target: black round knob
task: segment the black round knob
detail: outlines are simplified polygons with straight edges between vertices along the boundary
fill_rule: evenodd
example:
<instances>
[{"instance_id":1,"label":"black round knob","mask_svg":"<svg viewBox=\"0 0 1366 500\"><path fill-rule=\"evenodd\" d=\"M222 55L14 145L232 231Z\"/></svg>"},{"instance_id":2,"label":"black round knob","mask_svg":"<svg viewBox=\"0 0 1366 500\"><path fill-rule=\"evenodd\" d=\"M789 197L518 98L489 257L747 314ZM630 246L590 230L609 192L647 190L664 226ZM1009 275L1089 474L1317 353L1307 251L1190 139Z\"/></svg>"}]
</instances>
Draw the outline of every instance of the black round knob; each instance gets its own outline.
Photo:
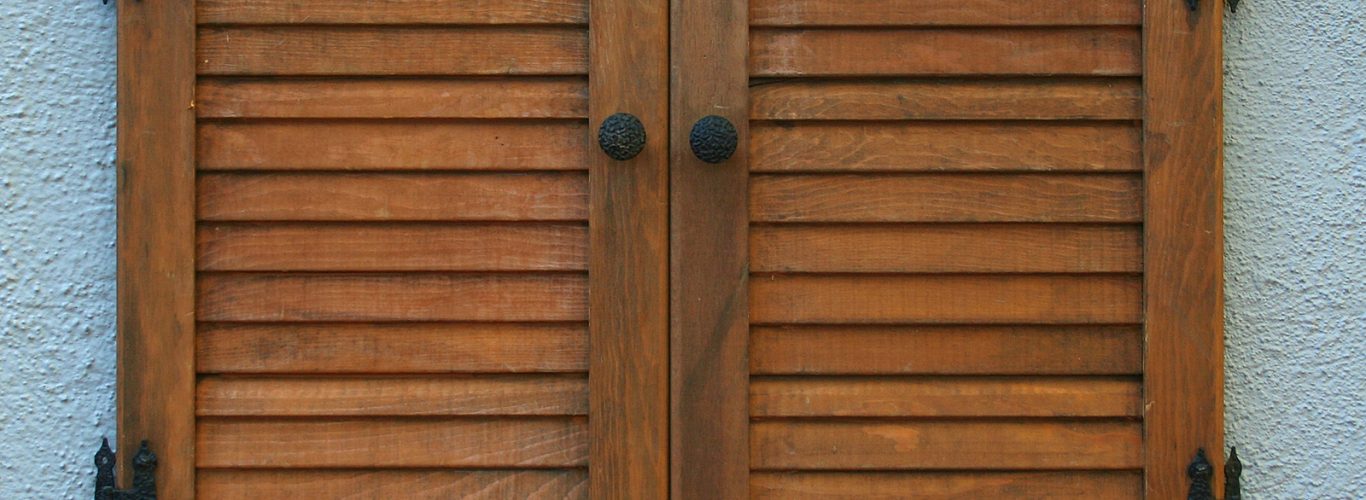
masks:
<instances>
[{"instance_id":1,"label":"black round knob","mask_svg":"<svg viewBox=\"0 0 1366 500\"><path fill-rule=\"evenodd\" d=\"M720 163L730 158L736 150L738 139L737 129L730 121L723 117L714 115L710 115L702 118L695 123L690 133L690 145L696 157L703 162L715 164Z\"/></svg>"},{"instance_id":2,"label":"black round knob","mask_svg":"<svg viewBox=\"0 0 1366 500\"><path fill-rule=\"evenodd\" d=\"M628 113L616 113L606 118L601 125L598 132L598 142L604 153L615 160L628 160L638 155L644 148L646 141L646 135L644 127L641 121L633 115Z\"/></svg>"}]
</instances>

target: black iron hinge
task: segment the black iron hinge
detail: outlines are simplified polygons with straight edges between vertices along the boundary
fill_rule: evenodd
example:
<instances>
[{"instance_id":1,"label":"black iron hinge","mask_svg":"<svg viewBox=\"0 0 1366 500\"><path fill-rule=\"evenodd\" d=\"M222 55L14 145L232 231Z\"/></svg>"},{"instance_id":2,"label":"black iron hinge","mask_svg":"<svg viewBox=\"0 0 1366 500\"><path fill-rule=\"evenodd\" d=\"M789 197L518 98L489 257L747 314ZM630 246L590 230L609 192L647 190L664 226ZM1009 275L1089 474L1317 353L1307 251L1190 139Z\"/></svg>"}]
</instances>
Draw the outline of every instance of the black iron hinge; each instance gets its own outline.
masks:
<instances>
[{"instance_id":1,"label":"black iron hinge","mask_svg":"<svg viewBox=\"0 0 1366 500\"><path fill-rule=\"evenodd\" d=\"M1191 482L1187 500L1214 500L1213 490L1211 482L1213 474L1213 467L1207 458L1204 449L1200 448L1197 452L1195 457L1187 469L1187 474ZM1224 468L1225 480L1225 493L1224 500L1242 500L1240 481L1242 470L1242 465L1237 455L1236 447L1232 447Z\"/></svg>"},{"instance_id":2,"label":"black iron hinge","mask_svg":"<svg viewBox=\"0 0 1366 500\"><path fill-rule=\"evenodd\" d=\"M97 471L94 500L156 500L155 470L157 465L157 458L150 450L147 440L143 440L133 460L133 484L131 489L116 489L115 471L116 455L109 445L108 440L104 439L100 448L95 455L95 463Z\"/></svg>"}]
</instances>

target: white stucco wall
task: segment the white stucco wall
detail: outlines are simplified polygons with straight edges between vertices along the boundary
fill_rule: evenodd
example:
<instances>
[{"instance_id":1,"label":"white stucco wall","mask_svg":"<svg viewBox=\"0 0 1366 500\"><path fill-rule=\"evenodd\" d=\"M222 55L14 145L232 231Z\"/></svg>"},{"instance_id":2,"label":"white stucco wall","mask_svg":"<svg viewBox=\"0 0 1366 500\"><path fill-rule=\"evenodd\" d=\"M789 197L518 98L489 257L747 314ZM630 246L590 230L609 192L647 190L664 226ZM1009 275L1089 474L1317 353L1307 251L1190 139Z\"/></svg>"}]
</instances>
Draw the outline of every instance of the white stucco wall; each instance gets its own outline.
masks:
<instances>
[{"instance_id":1,"label":"white stucco wall","mask_svg":"<svg viewBox=\"0 0 1366 500\"><path fill-rule=\"evenodd\" d=\"M1245 0L1242 11L1227 21L1227 138L1228 441L1243 448L1247 497L1254 499L1342 499L1366 497L1366 20L1362 0ZM114 323L114 8L93 0L0 0L0 274L0 460L0 499L89 498L93 481L91 456L100 437L113 435Z\"/></svg>"}]
</instances>

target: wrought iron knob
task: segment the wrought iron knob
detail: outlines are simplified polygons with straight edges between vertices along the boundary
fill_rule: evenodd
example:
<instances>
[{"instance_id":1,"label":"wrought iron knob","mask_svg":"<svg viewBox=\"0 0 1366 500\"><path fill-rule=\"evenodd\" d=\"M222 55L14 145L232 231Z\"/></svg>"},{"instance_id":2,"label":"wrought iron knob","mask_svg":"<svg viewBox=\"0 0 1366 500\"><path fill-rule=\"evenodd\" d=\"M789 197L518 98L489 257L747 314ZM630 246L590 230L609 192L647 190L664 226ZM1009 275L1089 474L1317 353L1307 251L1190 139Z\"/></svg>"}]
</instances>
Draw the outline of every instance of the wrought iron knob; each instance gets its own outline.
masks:
<instances>
[{"instance_id":1,"label":"wrought iron knob","mask_svg":"<svg viewBox=\"0 0 1366 500\"><path fill-rule=\"evenodd\" d=\"M690 144L695 156L701 161L714 164L723 162L731 157L735 152L738 141L738 133L734 125L724 117L714 115L710 115L697 120L690 132Z\"/></svg>"},{"instance_id":2,"label":"wrought iron knob","mask_svg":"<svg viewBox=\"0 0 1366 500\"><path fill-rule=\"evenodd\" d=\"M644 127L641 121L633 115L628 113L616 113L606 118L600 126L598 133L598 141L603 152L613 159L625 161L635 157L643 150L646 142L646 135Z\"/></svg>"}]
</instances>

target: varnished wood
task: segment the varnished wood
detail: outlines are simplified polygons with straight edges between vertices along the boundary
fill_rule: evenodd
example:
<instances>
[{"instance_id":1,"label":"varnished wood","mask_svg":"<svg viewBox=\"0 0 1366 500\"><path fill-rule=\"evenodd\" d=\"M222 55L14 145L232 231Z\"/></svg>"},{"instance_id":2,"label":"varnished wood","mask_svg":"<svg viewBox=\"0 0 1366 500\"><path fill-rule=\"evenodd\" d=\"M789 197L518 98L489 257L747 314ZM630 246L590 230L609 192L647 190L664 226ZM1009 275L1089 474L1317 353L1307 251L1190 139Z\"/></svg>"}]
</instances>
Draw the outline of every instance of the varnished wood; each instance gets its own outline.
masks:
<instances>
[{"instance_id":1,"label":"varnished wood","mask_svg":"<svg viewBox=\"0 0 1366 500\"><path fill-rule=\"evenodd\" d=\"M964 224L944 224L894 225L861 224L857 225L759 225L750 229L751 270L759 272L970 273L1091 273L1114 272L1136 273L1142 270L1141 226L1134 225Z\"/></svg>"},{"instance_id":2,"label":"varnished wood","mask_svg":"<svg viewBox=\"0 0 1366 500\"><path fill-rule=\"evenodd\" d=\"M853 171L1141 171L1141 144L1138 127L1125 123L1083 123L1077 124L1007 123L882 122L876 123L757 124L751 128L750 169L757 172Z\"/></svg>"},{"instance_id":3,"label":"varnished wood","mask_svg":"<svg viewBox=\"0 0 1366 500\"><path fill-rule=\"evenodd\" d=\"M1133 375L1141 372L1143 347L1141 329L1137 326L788 326L754 328L751 347L751 371L756 374L900 375Z\"/></svg>"},{"instance_id":4,"label":"varnished wood","mask_svg":"<svg viewBox=\"0 0 1366 500\"><path fill-rule=\"evenodd\" d=\"M1017 29L928 29L906 30L880 29L850 30L758 29L751 31L749 67L753 76L875 76L952 75L1056 75L1128 76L1140 74L1141 66L1139 29L1125 27L1099 28Z\"/></svg>"},{"instance_id":5,"label":"varnished wood","mask_svg":"<svg viewBox=\"0 0 1366 500\"><path fill-rule=\"evenodd\" d=\"M454 377L407 376L401 377L353 377L317 376L305 378L289 377L207 377L200 380L197 388L196 413L201 416L305 417L310 416L416 416L499 415L587 415L588 389L587 380L581 376L501 376Z\"/></svg>"},{"instance_id":6,"label":"varnished wood","mask_svg":"<svg viewBox=\"0 0 1366 500\"><path fill-rule=\"evenodd\" d=\"M1138 79L1129 78L1072 79L1048 77L1025 79L959 79L881 80L775 80L753 87L751 93L751 118L769 120L954 120L958 119L1041 120L1132 120L1141 117L1142 88Z\"/></svg>"},{"instance_id":7,"label":"varnished wood","mask_svg":"<svg viewBox=\"0 0 1366 500\"><path fill-rule=\"evenodd\" d=\"M198 231L196 263L199 269L213 271L587 271L588 228L579 223L513 224L461 223L454 224L408 223L319 224L315 223L221 224L201 224Z\"/></svg>"},{"instance_id":8,"label":"varnished wood","mask_svg":"<svg viewBox=\"0 0 1366 500\"><path fill-rule=\"evenodd\" d=\"M752 220L764 222L1139 222L1142 216L1142 179L1135 175L1009 175L926 174L901 176L883 175L807 175L755 176L750 179L749 207Z\"/></svg>"},{"instance_id":9,"label":"varnished wood","mask_svg":"<svg viewBox=\"0 0 1366 500\"><path fill-rule=\"evenodd\" d=\"M1223 239L1222 4L1201 1L1196 12L1190 12L1180 0L1154 0L1147 3L1144 32L1146 213L1145 236L1145 319L1147 346L1145 361L1146 494L1149 499L1185 496L1189 483L1184 471L1198 448L1204 448L1216 471L1222 470L1224 444L1223 371L1224 356ZM1216 497L1222 489L1222 474L1214 474Z\"/></svg>"},{"instance_id":10,"label":"varnished wood","mask_svg":"<svg viewBox=\"0 0 1366 500\"><path fill-rule=\"evenodd\" d=\"M920 417L939 418L966 417L1139 417L1142 386L1137 379L1089 378L950 378L782 377L752 379L750 389L751 417Z\"/></svg>"},{"instance_id":11,"label":"varnished wood","mask_svg":"<svg viewBox=\"0 0 1366 500\"><path fill-rule=\"evenodd\" d=\"M303 324L206 324L201 325L197 341L196 362L201 373L289 374L476 373L585 372L588 367L588 345L586 324L463 323Z\"/></svg>"},{"instance_id":12,"label":"varnished wood","mask_svg":"<svg viewBox=\"0 0 1366 500\"><path fill-rule=\"evenodd\" d=\"M243 78L201 78L196 95L196 111L201 118L587 118L588 82L582 77L551 78L526 78L426 79L390 79L378 78L356 79L311 78L303 79Z\"/></svg>"},{"instance_id":13,"label":"varnished wood","mask_svg":"<svg viewBox=\"0 0 1366 500\"><path fill-rule=\"evenodd\" d=\"M1142 279L1130 276L1043 275L997 276L950 275L946 276L921 275L864 277L843 275L825 276L754 276L750 290L750 318L755 323L1040 323L1064 324L1085 323L1139 323L1142 318Z\"/></svg>"},{"instance_id":14,"label":"varnished wood","mask_svg":"<svg viewBox=\"0 0 1366 500\"><path fill-rule=\"evenodd\" d=\"M1139 423L1102 421L981 422L851 421L810 422L800 421L759 421L752 426L750 456L756 470L967 470L1000 469L1055 470L1136 469L1142 467L1142 427Z\"/></svg>"},{"instance_id":15,"label":"varnished wood","mask_svg":"<svg viewBox=\"0 0 1366 500\"><path fill-rule=\"evenodd\" d=\"M834 499L857 500L954 500L968 498L986 499L1073 500L1077 499L1138 500L1142 498L1142 473L1127 471L1067 471L1063 472L791 472L759 473L752 477L751 499L760 500L825 500Z\"/></svg>"},{"instance_id":16,"label":"varnished wood","mask_svg":"<svg viewBox=\"0 0 1366 500\"><path fill-rule=\"evenodd\" d=\"M208 469L198 474L199 497L226 500L295 499L362 500L401 498L424 500L447 500L453 498L473 500L503 500L510 499L547 500L586 499L588 491L587 471L581 469L487 470L258 470Z\"/></svg>"},{"instance_id":17,"label":"varnished wood","mask_svg":"<svg viewBox=\"0 0 1366 500\"><path fill-rule=\"evenodd\" d=\"M588 143L585 124L575 120L483 122L369 121L265 121L204 123L198 129L198 166L205 170L360 170L364 169L427 170L451 169L474 170L583 170Z\"/></svg>"},{"instance_id":18,"label":"varnished wood","mask_svg":"<svg viewBox=\"0 0 1366 500\"><path fill-rule=\"evenodd\" d=\"M197 4L198 22L202 24L381 24L584 24L587 20L588 0L385 0L378 2L367 0L199 0Z\"/></svg>"},{"instance_id":19,"label":"varnished wood","mask_svg":"<svg viewBox=\"0 0 1366 500\"><path fill-rule=\"evenodd\" d=\"M1096 25L1139 25L1142 17L1142 0L871 0L752 0L750 7L750 24L757 26L1070 26Z\"/></svg>"},{"instance_id":20,"label":"varnished wood","mask_svg":"<svg viewBox=\"0 0 1366 500\"><path fill-rule=\"evenodd\" d=\"M470 173L376 174L372 173L284 174L262 174L218 173L200 175L198 182L198 217L210 221L580 221L588 219L588 176L583 173L562 173L486 174Z\"/></svg>"},{"instance_id":21,"label":"varnished wood","mask_svg":"<svg viewBox=\"0 0 1366 500\"><path fill-rule=\"evenodd\" d=\"M586 75L588 61L586 32L583 28L541 27L531 29L523 27L405 27L307 26L297 27L247 26L243 27L205 27L198 30L197 69L201 75L278 75L301 76L348 75Z\"/></svg>"},{"instance_id":22,"label":"varnished wood","mask_svg":"<svg viewBox=\"0 0 1366 500\"><path fill-rule=\"evenodd\" d=\"M513 419L502 417L467 417L463 418L411 418L329 419L325 420L206 418L199 420L197 465L202 468L308 468L475 467L479 468L556 467L578 467L586 464L588 443L587 421L580 417L525 417Z\"/></svg>"}]
</instances>

